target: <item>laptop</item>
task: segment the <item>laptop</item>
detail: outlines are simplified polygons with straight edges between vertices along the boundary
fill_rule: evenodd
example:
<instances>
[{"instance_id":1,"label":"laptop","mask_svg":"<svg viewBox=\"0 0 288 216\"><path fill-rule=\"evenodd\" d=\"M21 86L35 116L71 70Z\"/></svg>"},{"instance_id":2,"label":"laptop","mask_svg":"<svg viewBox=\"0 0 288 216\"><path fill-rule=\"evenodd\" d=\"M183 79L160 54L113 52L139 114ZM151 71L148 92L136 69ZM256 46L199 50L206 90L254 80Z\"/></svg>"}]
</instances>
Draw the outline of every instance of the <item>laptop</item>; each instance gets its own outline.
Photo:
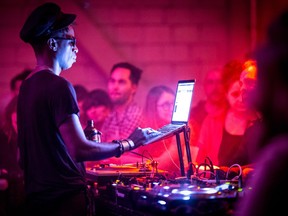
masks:
<instances>
[{"instance_id":1,"label":"laptop","mask_svg":"<svg viewBox=\"0 0 288 216\"><path fill-rule=\"evenodd\" d=\"M150 132L149 133L147 141L143 144L146 145L167 138L179 132L187 125L189 118L190 110L192 102L192 99L194 87L196 81L197 80L194 79L190 80L179 80L177 84L175 100L174 99L173 111L171 121L170 123Z\"/></svg>"}]
</instances>

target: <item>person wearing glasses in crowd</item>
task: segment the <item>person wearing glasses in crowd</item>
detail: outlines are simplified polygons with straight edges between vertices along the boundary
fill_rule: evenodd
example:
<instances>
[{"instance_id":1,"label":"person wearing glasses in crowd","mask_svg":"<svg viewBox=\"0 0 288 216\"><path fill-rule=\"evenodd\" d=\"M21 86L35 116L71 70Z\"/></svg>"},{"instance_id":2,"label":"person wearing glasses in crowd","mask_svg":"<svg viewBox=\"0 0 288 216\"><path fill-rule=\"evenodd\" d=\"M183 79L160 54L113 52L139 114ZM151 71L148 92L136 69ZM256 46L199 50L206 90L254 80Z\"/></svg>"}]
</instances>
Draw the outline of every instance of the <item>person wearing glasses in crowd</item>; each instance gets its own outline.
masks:
<instances>
[{"instance_id":1,"label":"person wearing glasses in crowd","mask_svg":"<svg viewBox=\"0 0 288 216\"><path fill-rule=\"evenodd\" d=\"M155 129L157 129L171 122L175 97L175 92L169 87L165 85L156 85L149 90L146 99L143 112L144 119L142 125L143 128L148 127ZM148 145L142 146L131 153L136 152L140 155L142 155L145 159L148 158L161 170L168 171L169 177L173 178L181 175L180 168L177 144L175 136L159 141L155 142ZM184 147L181 148L184 149Z\"/></svg>"},{"instance_id":2,"label":"person wearing glasses in crowd","mask_svg":"<svg viewBox=\"0 0 288 216\"><path fill-rule=\"evenodd\" d=\"M136 148L146 141L147 130L136 128L130 136L106 143L98 143L86 139L78 117L79 109L77 103L76 94L72 84L60 76L61 72L70 68L76 62L78 50L73 24L77 15L64 13L57 4L48 2L37 7L27 18L20 32L20 36L23 41L31 45L35 53L37 65L30 75L22 83L18 98L17 114L18 142L20 149L20 164L24 171L24 177L26 196L26 210L25 215L54 215L61 216L68 215L73 216L92 215L93 209L88 201L92 199L88 197L84 162L88 160L99 160L111 157L119 157L125 152Z\"/></svg>"}]
</instances>

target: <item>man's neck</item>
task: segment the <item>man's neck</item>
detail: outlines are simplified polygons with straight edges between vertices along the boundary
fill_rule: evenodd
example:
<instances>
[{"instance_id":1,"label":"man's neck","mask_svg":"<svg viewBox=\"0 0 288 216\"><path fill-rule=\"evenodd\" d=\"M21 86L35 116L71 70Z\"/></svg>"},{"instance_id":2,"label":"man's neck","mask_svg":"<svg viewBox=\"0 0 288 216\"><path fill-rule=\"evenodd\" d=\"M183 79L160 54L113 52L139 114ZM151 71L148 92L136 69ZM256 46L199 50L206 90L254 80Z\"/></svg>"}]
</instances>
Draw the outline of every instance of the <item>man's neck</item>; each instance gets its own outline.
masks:
<instances>
[{"instance_id":1,"label":"man's neck","mask_svg":"<svg viewBox=\"0 0 288 216\"><path fill-rule=\"evenodd\" d=\"M214 114L221 112L227 108L227 104L225 102L217 103L210 101L206 101L205 105L205 109L207 112L207 113L211 114L216 113Z\"/></svg>"},{"instance_id":2,"label":"man's neck","mask_svg":"<svg viewBox=\"0 0 288 216\"><path fill-rule=\"evenodd\" d=\"M33 70L36 72L44 70L48 70L52 72L53 72L53 69L51 67L44 65L36 65L35 69Z\"/></svg>"},{"instance_id":3,"label":"man's neck","mask_svg":"<svg viewBox=\"0 0 288 216\"><path fill-rule=\"evenodd\" d=\"M132 100L129 100L124 103L122 104L114 104L114 111L118 112L116 113L121 113L125 112L125 111L127 108L132 102Z\"/></svg>"},{"instance_id":4,"label":"man's neck","mask_svg":"<svg viewBox=\"0 0 288 216\"><path fill-rule=\"evenodd\" d=\"M46 57L44 56L46 55L42 56L41 56L37 58L37 64L35 68L35 72L37 68L40 69L41 69L41 68L50 70L51 72L57 75L60 75L61 71L61 69L57 63L58 62L53 61L53 59L50 59Z\"/></svg>"}]
</instances>

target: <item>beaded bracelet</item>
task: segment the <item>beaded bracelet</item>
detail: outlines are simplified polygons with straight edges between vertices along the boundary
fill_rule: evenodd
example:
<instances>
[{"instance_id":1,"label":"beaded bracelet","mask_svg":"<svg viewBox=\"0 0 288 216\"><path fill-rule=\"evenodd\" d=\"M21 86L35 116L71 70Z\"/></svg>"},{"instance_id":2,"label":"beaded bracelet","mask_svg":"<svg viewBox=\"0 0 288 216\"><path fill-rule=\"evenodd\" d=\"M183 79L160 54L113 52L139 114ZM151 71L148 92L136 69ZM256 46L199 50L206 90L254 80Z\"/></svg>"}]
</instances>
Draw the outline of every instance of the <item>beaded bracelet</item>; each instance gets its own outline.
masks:
<instances>
[{"instance_id":1,"label":"beaded bracelet","mask_svg":"<svg viewBox=\"0 0 288 216\"><path fill-rule=\"evenodd\" d=\"M130 139L125 139L121 140L115 140L111 141L114 143L118 143L119 145L119 152L116 156L116 157L120 157L123 153L129 151L133 149L135 145L133 141Z\"/></svg>"},{"instance_id":2,"label":"beaded bracelet","mask_svg":"<svg viewBox=\"0 0 288 216\"><path fill-rule=\"evenodd\" d=\"M119 144L119 153L118 153L114 156L118 158L124 153L124 147L121 141L119 140L114 140L111 142Z\"/></svg>"},{"instance_id":3,"label":"beaded bracelet","mask_svg":"<svg viewBox=\"0 0 288 216\"><path fill-rule=\"evenodd\" d=\"M135 149L134 148L135 144L134 143L131 139L124 139L121 141L126 141L129 145L129 150Z\"/></svg>"}]
</instances>

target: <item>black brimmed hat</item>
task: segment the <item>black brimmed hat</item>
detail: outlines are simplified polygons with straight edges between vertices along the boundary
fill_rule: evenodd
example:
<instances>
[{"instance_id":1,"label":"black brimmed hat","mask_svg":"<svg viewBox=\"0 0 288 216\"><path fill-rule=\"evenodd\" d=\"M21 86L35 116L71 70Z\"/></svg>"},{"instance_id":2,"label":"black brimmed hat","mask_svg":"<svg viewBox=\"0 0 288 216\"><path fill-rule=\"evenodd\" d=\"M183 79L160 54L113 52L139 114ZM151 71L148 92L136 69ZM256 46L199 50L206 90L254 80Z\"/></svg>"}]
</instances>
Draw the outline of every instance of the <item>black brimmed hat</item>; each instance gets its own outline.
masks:
<instances>
[{"instance_id":1,"label":"black brimmed hat","mask_svg":"<svg viewBox=\"0 0 288 216\"><path fill-rule=\"evenodd\" d=\"M62 12L60 7L57 4L49 2L51 3L45 3L38 7L29 15L22 28L20 32L20 38L25 42L30 43L41 38L47 37L53 32L64 28L68 26L73 23L76 18L76 14L66 14Z\"/></svg>"}]
</instances>

